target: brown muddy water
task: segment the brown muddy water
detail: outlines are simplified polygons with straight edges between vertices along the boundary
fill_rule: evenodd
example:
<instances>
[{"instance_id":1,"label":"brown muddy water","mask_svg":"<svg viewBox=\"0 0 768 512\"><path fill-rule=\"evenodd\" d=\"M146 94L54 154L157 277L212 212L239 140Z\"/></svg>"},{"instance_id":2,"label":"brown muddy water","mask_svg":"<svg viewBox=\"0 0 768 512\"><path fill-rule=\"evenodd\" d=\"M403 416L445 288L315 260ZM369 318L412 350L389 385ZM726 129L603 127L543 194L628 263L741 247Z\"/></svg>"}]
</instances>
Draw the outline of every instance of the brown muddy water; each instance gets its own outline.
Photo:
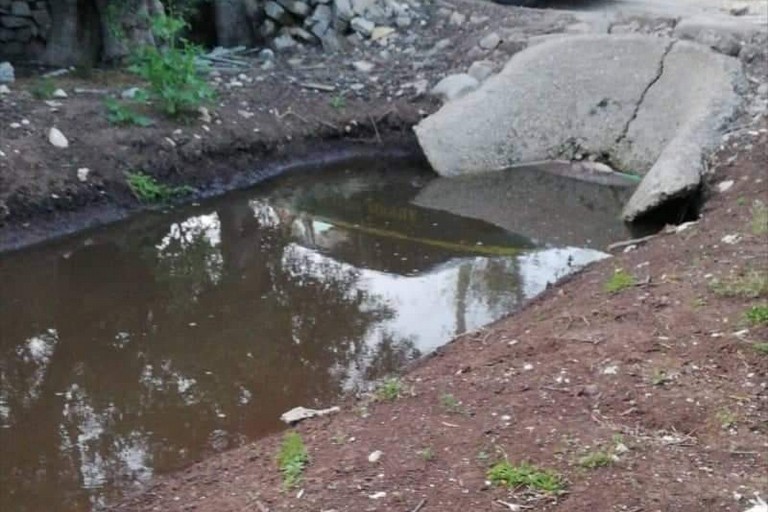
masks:
<instances>
[{"instance_id":1,"label":"brown muddy water","mask_svg":"<svg viewBox=\"0 0 768 512\"><path fill-rule=\"evenodd\" d=\"M87 511L104 509L122 493L138 489L155 475L184 466L212 452L228 449L281 429L280 414L295 406L330 406L344 393L358 390L465 331L477 328L513 311L557 279L604 255L601 251L608 243L630 236L618 217L631 189L586 183L526 170L463 180L444 180L416 168L391 168L384 162L348 169L343 166L317 173L288 176L248 192L232 194L216 201L170 212L143 215L131 221L0 258L0 511Z\"/></svg>"}]
</instances>

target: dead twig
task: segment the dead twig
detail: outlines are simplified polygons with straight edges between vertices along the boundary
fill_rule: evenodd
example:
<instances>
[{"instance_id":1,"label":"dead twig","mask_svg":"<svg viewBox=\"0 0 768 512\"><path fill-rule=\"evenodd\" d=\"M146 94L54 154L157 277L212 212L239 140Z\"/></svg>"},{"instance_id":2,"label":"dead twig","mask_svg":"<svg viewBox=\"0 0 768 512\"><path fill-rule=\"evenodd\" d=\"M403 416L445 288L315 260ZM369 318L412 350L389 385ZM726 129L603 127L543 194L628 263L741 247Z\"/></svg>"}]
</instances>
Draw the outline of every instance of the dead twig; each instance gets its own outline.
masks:
<instances>
[{"instance_id":1,"label":"dead twig","mask_svg":"<svg viewBox=\"0 0 768 512\"><path fill-rule=\"evenodd\" d=\"M411 512L419 512L423 507L426 504L427 500L426 498L423 498L412 510Z\"/></svg>"},{"instance_id":2,"label":"dead twig","mask_svg":"<svg viewBox=\"0 0 768 512\"><path fill-rule=\"evenodd\" d=\"M658 236L657 234L648 235L648 236L632 239L626 240L610 244L607 248L607 251L610 252L633 245L639 245L644 243Z\"/></svg>"},{"instance_id":3,"label":"dead twig","mask_svg":"<svg viewBox=\"0 0 768 512\"><path fill-rule=\"evenodd\" d=\"M382 144L382 139L379 132L376 121L374 120L373 116L369 114L368 116L370 120L374 130L378 143Z\"/></svg>"}]
</instances>

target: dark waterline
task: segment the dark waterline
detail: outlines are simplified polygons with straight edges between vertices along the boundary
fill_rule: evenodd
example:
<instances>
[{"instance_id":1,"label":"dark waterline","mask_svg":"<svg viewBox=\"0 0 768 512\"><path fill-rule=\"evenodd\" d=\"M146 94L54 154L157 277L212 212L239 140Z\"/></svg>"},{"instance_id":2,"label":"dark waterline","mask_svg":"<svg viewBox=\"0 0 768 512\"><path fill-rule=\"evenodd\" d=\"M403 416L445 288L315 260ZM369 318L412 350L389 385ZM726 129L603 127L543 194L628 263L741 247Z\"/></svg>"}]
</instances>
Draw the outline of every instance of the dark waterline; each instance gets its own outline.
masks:
<instances>
[{"instance_id":1,"label":"dark waterline","mask_svg":"<svg viewBox=\"0 0 768 512\"><path fill-rule=\"evenodd\" d=\"M41 248L0 258L0 511L85 511L101 509L123 491L138 488L156 474L181 467L209 453L230 448L280 429L279 414L295 406L328 406L344 392L359 388L465 332L502 317L545 288L547 284L604 255L596 250L628 234L617 217L629 189L594 185L528 171L462 180L441 180L420 169L390 169L383 163L365 169L340 167L320 174L290 176L253 191L233 194L211 203L163 214L152 214Z\"/></svg>"}]
</instances>

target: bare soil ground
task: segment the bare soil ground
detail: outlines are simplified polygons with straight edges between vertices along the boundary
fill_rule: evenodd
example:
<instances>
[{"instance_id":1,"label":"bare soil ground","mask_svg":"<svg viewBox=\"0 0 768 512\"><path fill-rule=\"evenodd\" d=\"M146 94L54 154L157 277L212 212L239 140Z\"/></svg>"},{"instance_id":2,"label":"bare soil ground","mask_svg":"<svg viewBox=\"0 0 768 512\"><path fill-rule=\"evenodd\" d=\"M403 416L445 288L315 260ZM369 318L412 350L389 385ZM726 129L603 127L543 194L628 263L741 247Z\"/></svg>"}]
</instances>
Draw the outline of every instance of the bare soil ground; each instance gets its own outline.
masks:
<instances>
[{"instance_id":1,"label":"bare soil ground","mask_svg":"<svg viewBox=\"0 0 768 512\"><path fill-rule=\"evenodd\" d=\"M489 327L460 337L403 375L401 396L391 401L364 397L344 402L341 414L300 423L296 429L307 444L310 460L299 486L286 491L276 464L280 434L210 459L163 479L114 509L122 511L418 511L501 510L624 511L742 511L749 507L748 499L768 491L768 324L748 321L747 309L768 304L768 230L765 205L768 200L768 129L748 131L720 151L710 181L712 191L699 222L673 229L589 268L547 292L519 313ZM487 482L488 467L505 458L512 464L526 462L557 472L566 484L560 494L499 487ZM633 278L631 284L615 292L605 290L618 268ZM379 461L368 461L374 451L382 451Z\"/></svg>"}]
</instances>

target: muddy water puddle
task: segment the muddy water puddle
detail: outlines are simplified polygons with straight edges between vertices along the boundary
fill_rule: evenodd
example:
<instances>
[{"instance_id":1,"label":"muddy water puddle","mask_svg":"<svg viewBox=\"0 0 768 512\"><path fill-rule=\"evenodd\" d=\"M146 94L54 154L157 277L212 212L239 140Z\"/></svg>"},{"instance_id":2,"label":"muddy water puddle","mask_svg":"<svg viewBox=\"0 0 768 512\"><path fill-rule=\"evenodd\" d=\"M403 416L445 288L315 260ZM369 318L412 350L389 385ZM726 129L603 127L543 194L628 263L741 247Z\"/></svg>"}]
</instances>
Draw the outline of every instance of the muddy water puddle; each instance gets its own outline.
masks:
<instances>
[{"instance_id":1,"label":"muddy water puddle","mask_svg":"<svg viewBox=\"0 0 768 512\"><path fill-rule=\"evenodd\" d=\"M630 236L617 218L630 189L584 183L527 170L486 178L443 181L424 171L381 163L292 176L205 205L141 216L133 221L32 250L0 257L0 511L85 511L102 509L121 493L139 488L157 474L179 468L209 453L231 448L281 429L279 414L295 406L329 406L343 393L359 389L468 330L475 329L509 313L557 279L600 257L607 243Z\"/></svg>"}]
</instances>

